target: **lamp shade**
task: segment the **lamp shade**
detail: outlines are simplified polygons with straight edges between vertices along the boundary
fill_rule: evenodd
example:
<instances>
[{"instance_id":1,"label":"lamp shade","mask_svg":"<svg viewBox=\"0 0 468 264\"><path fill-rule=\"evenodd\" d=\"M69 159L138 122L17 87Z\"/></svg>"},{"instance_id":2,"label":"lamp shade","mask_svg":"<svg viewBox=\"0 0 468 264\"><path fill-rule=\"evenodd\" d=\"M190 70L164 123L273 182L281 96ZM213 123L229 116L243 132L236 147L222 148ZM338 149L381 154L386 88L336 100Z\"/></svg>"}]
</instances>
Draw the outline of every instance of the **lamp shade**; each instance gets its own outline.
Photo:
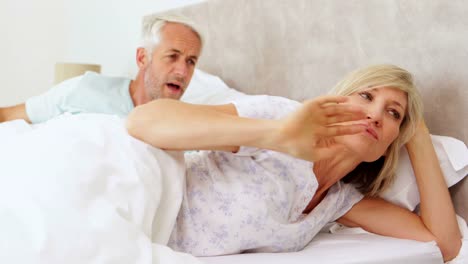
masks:
<instances>
[{"instance_id":1,"label":"lamp shade","mask_svg":"<svg viewBox=\"0 0 468 264\"><path fill-rule=\"evenodd\" d=\"M84 74L87 71L93 71L99 73L100 73L101 69L101 66L97 64L91 64L71 63L56 63L55 66L55 76L54 83L56 84L61 82L67 79Z\"/></svg>"}]
</instances>

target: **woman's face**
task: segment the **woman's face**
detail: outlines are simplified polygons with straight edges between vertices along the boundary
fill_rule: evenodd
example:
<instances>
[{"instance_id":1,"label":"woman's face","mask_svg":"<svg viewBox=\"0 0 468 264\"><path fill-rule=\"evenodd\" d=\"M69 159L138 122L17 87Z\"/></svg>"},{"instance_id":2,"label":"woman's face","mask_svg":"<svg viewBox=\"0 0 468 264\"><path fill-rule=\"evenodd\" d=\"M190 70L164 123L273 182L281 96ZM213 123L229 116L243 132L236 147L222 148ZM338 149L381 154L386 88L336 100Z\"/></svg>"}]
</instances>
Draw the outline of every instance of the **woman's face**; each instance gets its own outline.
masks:
<instances>
[{"instance_id":1,"label":"woman's face","mask_svg":"<svg viewBox=\"0 0 468 264\"><path fill-rule=\"evenodd\" d=\"M396 139L399 134L399 129L405 115L407 106L407 94L399 89L387 87L373 88L358 91L350 95L350 103L362 106L366 112L370 122L368 129L364 132L357 134L338 137L336 140L346 146L354 153L360 156L363 161L370 162L374 161L384 155L390 144Z\"/></svg>"}]
</instances>

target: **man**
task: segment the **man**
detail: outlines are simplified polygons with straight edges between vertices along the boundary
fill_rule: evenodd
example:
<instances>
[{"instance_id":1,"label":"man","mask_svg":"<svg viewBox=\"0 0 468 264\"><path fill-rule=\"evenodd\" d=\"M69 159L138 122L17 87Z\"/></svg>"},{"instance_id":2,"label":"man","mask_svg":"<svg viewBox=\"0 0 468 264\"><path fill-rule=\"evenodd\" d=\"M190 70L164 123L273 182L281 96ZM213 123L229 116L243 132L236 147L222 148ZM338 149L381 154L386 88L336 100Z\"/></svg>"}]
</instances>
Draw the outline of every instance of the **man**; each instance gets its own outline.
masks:
<instances>
[{"instance_id":1,"label":"man","mask_svg":"<svg viewBox=\"0 0 468 264\"><path fill-rule=\"evenodd\" d=\"M88 72L81 76L67 80L54 87L44 94L28 99L25 103L10 107L0 108L0 122L18 119L23 119L30 123L40 123L46 121L66 112L75 114L82 113L102 113L126 116L134 107L159 98L166 98L179 99L189 84L202 48L202 37L191 22L184 18L172 16L168 17L151 16L144 19L142 34L142 42L136 53L136 61L139 69L135 80L124 78L108 77L92 72Z\"/></svg>"}]
</instances>

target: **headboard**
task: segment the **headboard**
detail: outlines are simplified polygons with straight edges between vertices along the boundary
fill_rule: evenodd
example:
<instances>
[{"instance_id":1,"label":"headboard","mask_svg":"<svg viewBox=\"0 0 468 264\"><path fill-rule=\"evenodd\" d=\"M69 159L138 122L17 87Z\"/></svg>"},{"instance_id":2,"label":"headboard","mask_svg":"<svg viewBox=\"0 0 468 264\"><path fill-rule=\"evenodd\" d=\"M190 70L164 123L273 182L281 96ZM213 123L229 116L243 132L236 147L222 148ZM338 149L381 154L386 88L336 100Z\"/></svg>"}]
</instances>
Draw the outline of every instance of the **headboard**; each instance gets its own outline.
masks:
<instances>
[{"instance_id":1,"label":"headboard","mask_svg":"<svg viewBox=\"0 0 468 264\"><path fill-rule=\"evenodd\" d=\"M198 68L219 76L231 87L250 94L267 94L283 96L298 100L309 98L324 94L347 73L357 68L372 64L389 63L398 65L413 73L425 104L425 119L432 133L454 137L468 143L468 91L465 87L468 83L468 7L464 0L447 1L443 0L423 1L393 0L382 1L362 0L209 0L199 4L169 11L187 16L193 19L204 32L205 44ZM468 220L468 184L466 179L451 190L458 212Z\"/></svg>"}]
</instances>

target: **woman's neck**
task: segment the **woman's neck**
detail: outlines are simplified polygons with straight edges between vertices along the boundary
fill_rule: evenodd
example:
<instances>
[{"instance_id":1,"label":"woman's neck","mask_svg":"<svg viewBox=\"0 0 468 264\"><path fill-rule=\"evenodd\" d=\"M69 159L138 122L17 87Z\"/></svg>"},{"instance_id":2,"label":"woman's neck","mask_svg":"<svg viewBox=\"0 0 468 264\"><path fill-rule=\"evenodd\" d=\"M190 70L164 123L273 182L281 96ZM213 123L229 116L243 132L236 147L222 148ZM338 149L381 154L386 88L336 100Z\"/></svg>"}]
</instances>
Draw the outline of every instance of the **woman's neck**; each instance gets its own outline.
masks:
<instances>
[{"instance_id":1,"label":"woman's neck","mask_svg":"<svg viewBox=\"0 0 468 264\"><path fill-rule=\"evenodd\" d=\"M334 184L344 177L350 172L356 168L362 161L354 154L344 151L328 159L319 161L313 164L313 171L315 175L318 182L318 188L317 193L319 194L324 192L330 188Z\"/></svg>"},{"instance_id":2,"label":"woman's neck","mask_svg":"<svg viewBox=\"0 0 468 264\"><path fill-rule=\"evenodd\" d=\"M334 157L316 162L314 162L313 167L313 171L318 183L318 187L312 199L306 207L302 213L306 214L310 213L322 200L326 195L329 188L334 184L344 177L350 172L356 168L362 161L361 159L358 159L356 155L348 152L344 151L334 156Z\"/></svg>"}]
</instances>

